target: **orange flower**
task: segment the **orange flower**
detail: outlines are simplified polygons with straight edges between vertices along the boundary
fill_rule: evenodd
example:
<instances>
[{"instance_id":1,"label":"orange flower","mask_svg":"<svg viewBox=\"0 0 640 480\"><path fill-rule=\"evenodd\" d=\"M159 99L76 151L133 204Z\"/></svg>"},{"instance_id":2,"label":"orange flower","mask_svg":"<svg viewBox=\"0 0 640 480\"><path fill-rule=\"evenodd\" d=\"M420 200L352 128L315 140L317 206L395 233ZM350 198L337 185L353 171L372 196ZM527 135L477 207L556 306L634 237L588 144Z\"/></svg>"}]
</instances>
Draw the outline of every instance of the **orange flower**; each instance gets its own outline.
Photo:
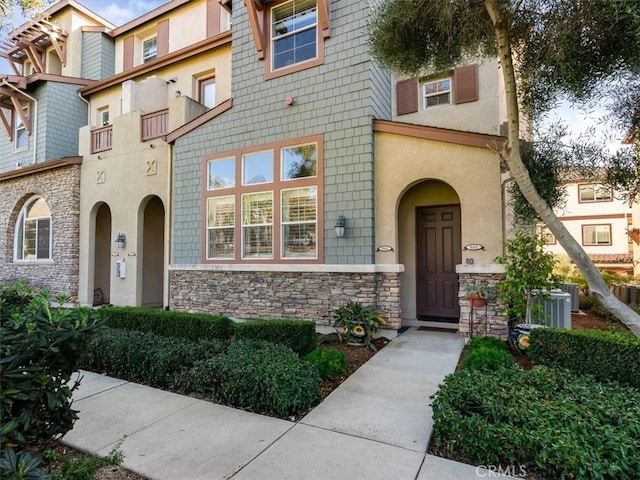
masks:
<instances>
[{"instance_id":1,"label":"orange flower","mask_svg":"<svg viewBox=\"0 0 640 480\"><path fill-rule=\"evenodd\" d=\"M530 344L529 341L529 337L528 335L524 335L519 338L518 341L519 346L524 349L529 348Z\"/></svg>"},{"instance_id":2,"label":"orange flower","mask_svg":"<svg viewBox=\"0 0 640 480\"><path fill-rule=\"evenodd\" d=\"M357 325L353 327L353 331L354 335L359 336L364 336L365 334L365 329L361 325Z\"/></svg>"}]
</instances>

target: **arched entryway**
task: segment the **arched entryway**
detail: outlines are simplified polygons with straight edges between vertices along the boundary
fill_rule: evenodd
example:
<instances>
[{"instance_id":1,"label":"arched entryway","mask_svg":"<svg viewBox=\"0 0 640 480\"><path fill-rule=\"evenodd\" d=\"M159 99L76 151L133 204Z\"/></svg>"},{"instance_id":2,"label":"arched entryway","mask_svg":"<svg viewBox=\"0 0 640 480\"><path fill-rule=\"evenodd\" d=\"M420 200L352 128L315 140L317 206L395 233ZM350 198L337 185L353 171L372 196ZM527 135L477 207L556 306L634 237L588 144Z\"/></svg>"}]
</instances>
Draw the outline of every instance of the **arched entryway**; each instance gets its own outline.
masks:
<instances>
[{"instance_id":1,"label":"arched entryway","mask_svg":"<svg viewBox=\"0 0 640 480\"><path fill-rule=\"evenodd\" d=\"M142 246L140 263L142 267L142 296L141 303L143 307L163 307L164 269L165 221L165 209L161 200L156 196L146 197L141 206L142 216Z\"/></svg>"},{"instance_id":2,"label":"arched entryway","mask_svg":"<svg viewBox=\"0 0 640 480\"><path fill-rule=\"evenodd\" d=\"M110 303L111 263L112 217L110 207L105 203L100 203L95 208L94 250L93 300L93 305L99 305Z\"/></svg>"},{"instance_id":3,"label":"arched entryway","mask_svg":"<svg viewBox=\"0 0 640 480\"><path fill-rule=\"evenodd\" d=\"M428 320L455 322L459 321L458 288L458 281L455 268L461 261L461 217L460 200L455 190L444 182L436 180L424 180L414 185L405 192L400 201L398 214L399 250L399 261L406 266L402 282L402 309L404 317Z\"/></svg>"}]
</instances>

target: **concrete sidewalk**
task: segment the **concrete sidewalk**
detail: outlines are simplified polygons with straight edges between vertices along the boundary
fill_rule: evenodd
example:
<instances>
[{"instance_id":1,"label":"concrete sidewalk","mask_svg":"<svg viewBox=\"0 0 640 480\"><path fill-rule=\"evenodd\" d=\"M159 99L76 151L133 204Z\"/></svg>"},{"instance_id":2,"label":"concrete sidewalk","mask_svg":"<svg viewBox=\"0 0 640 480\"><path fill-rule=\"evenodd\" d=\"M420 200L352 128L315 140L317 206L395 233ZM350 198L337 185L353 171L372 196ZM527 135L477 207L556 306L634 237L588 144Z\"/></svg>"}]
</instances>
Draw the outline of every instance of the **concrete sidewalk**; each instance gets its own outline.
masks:
<instances>
[{"instance_id":1,"label":"concrete sidewalk","mask_svg":"<svg viewBox=\"0 0 640 480\"><path fill-rule=\"evenodd\" d=\"M107 455L120 440L124 457L124 467L154 480L194 480L205 479L316 480L329 479L458 480L494 477L498 474L426 454L432 426L429 396L434 393L445 375L453 371L463 346L463 339L456 334L418 331L414 327L393 340L299 422L292 422L242 411L85 371L81 387L74 393L74 407L80 411L78 422L62 441L70 446L99 455Z\"/></svg>"}]
</instances>

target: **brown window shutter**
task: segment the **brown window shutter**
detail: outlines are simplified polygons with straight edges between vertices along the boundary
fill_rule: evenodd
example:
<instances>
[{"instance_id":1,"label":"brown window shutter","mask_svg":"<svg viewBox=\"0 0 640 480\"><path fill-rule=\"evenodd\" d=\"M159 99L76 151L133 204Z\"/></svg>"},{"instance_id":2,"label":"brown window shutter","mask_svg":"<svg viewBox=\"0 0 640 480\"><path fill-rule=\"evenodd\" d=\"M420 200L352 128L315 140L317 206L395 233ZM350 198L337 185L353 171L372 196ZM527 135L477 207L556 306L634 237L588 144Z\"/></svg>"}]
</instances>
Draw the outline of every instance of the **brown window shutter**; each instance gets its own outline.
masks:
<instances>
[{"instance_id":1,"label":"brown window shutter","mask_svg":"<svg viewBox=\"0 0 640 480\"><path fill-rule=\"evenodd\" d=\"M408 79L406 80L398 81L396 85L396 91L397 115L401 115L418 112L418 88L416 79Z\"/></svg>"},{"instance_id":2,"label":"brown window shutter","mask_svg":"<svg viewBox=\"0 0 640 480\"><path fill-rule=\"evenodd\" d=\"M220 10L221 6L218 0L207 0L207 6L206 33L207 37L211 37L217 35L220 31Z\"/></svg>"},{"instance_id":3,"label":"brown window shutter","mask_svg":"<svg viewBox=\"0 0 640 480\"><path fill-rule=\"evenodd\" d=\"M167 19L162 21L157 24L157 56L158 58L168 54L169 50L169 19Z\"/></svg>"},{"instance_id":4,"label":"brown window shutter","mask_svg":"<svg viewBox=\"0 0 640 480\"><path fill-rule=\"evenodd\" d=\"M478 64L466 66L455 69L454 76L454 88L455 104L459 104L476 101L478 100Z\"/></svg>"},{"instance_id":5,"label":"brown window shutter","mask_svg":"<svg viewBox=\"0 0 640 480\"><path fill-rule=\"evenodd\" d=\"M123 54L123 70L128 70L132 68L134 63L134 36L129 36L124 39Z\"/></svg>"}]
</instances>

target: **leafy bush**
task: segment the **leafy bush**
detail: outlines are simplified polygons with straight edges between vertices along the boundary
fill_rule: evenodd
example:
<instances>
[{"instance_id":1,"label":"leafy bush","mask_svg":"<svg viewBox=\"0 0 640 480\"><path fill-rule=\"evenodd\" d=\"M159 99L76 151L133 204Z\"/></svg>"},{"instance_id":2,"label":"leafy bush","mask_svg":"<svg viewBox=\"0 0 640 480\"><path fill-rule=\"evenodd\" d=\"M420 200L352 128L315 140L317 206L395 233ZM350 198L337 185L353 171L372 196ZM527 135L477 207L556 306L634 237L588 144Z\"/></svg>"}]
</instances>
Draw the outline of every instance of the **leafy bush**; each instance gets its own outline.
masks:
<instances>
[{"instance_id":1,"label":"leafy bush","mask_svg":"<svg viewBox=\"0 0 640 480\"><path fill-rule=\"evenodd\" d=\"M515 361L511 354L506 350L483 346L469 350L461 361L461 368L469 370L495 370L513 365Z\"/></svg>"},{"instance_id":2,"label":"leafy bush","mask_svg":"<svg viewBox=\"0 0 640 480\"><path fill-rule=\"evenodd\" d=\"M598 302L595 296L586 296L580 295L579 298L579 308L584 310L588 310L593 309L593 308Z\"/></svg>"},{"instance_id":3,"label":"leafy bush","mask_svg":"<svg viewBox=\"0 0 640 480\"><path fill-rule=\"evenodd\" d=\"M120 441L110 452L106 457L100 457L89 455L84 455L76 459L66 459L59 468L52 472L51 480L94 480L97 471L101 468L107 466L116 466L121 464L124 458L120 446Z\"/></svg>"},{"instance_id":4,"label":"leafy bush","mask_svg":"<svg viewBox=\"0 0 640 480\"><path fill-rule=\"evenodd\" d=\"M234 332L234 325L232 320L224 316L140 308L136 307L106 307L99 310L100 315L106 319L107 327L148 332L168 337L180 337L194 340L198 340L203 338L227 340L231 338Z\"/></svg>"},{"instance_id":5,"label":"leafy bush","mask_svg":"<svg viewBox=\"0 0 640 480\"><path fill-rule=\"evenodd\" d=\"M197 342L182 338L172 338L144 332L107 328L91 341L88 356L82 367L88 370L104 372L114 377L158 387L172 387L182 369L188 369L198 361L208 358L224 351L229 343L219 340L208 340Z\"/></svg>"},{"instance_id":6,"label":"leafy bush","mask_svg":"<svg viewBox=\"0 0 640 480\"><path fill-rule=\"evenodd\" d=\"M274 319L270 320L259 320L243 322L236 324L236 339L243 339L262 340L285 345L302 357L308 354L316 348L317 344L315 329L315 323L312 321L281 319Z\"/></svg>"},{"instance_id":7,"label":"leafy bush","mask_svg":"<svg viewBox=\"0 0 640 480\"><path fill-rule=\"evenodd\" d=\"M561 371L541 367L526 371L516 368L503 369L493 372L463 371L446 377L438 392L432 398L434 429L432 444L436 454L474 464L491 465L521 465L530 473L536 472L545 478L564 479L583 479L596 478L635 479L640 477L640 396L639 390L614 383L602 384L590 376L576 376L567 371Z\"/></svg>"},{"instance_id":8,"label":"leafy bush","mask_svg":"<svg viewBox=\"0 0 640 480\"><path fill-rule=\"evenodd\" d=\"M23 446L48 443L55 435L63 434L70 430L77 418L76 411L71 408L72 391L75 387L70 377L78 368L91 335L104 327L92 309L84 308L68 309L52 308L46 291L30 299L28 306L20 311L20 305L10 309L3 309L0 318L0 383L2 390L0 401L0 448L8 445ZM63 303L68 299L60 295L58 302ZM2 288L3 299L7 289Z\"/></svg>"},{"instance_id":9,"label":"leafy bush","mask_svg":"<svg viewBox=\"0 0 640 480\"><path fill-rule=\"evenodd\" d=\"M211 382L202 393L212 394L216 402L243 408L248 408L255 412L273 414L284 417L305 411L319 401L321 380L317 369L309 363L302 360L288 347L263 341L247 340L239 340L230 346L226 354L221 354L210 360L199 362L190 373L191 378L202 376Z\"/></svg>"},{"instance_id":10,"label":"leafy bush","mask_svg":"<svg viewBox=\"0 0 640 480\"><path fill-rule=\"evenodd\" d=\"M640 388L640 339L630 334L615 333L596 330L541 329L532 330L530 336L530 348L528 352L532 360L536 363L549 366L564 368L580 374L593 374L598 380L609 381L616 381Z\"/></svg>"},{"instance_id":11,"label":"leafy bush","mask_svg":"<svg viewBox=\"0 0 640 480\"><path fill-rule=\"evenodd\" d=\"M41 468L42 458L38 455L27 451L23 451L17 454L12 448L6 448L0 458L0 478L7 480L20 480L24 479L33 480L50 480L51 477Z\"/></svg>"},{"instance_id":12,"label":"leafy bush","mask_svg":"<svg viewBox=\"0 0 640 480\"><path fill-rule=\"evenodd\" d=\"M483 347L491 348L499 350L508 351L509 347L506 341L493 337L485 336L478 336L470 339L467 345L467 350Z\"/></svg>"},{"instance_id":13,"label":"leafy bush","mask_svg":"<svg viewBox=\"0 0 640 480\"><path fill-rule=\"evenodd\" d=\"M374 305L363 305L356 301L351 300L339 307L332 312L332 324L336 329L341 339L344 337L349 344L364 345L376 351L375 345L371 341L378 328L386 323L380 312L376 309Z\"/></svg>"},{"instance_id":14,"label":"leafy bush","mask_svg":"<svg viewBox=\"0 0 640 480\"><path fill-rule=\"evenodd\" d=\"M316 366L322 379L325 380L348 374L348 363L346 355L342 351L323 348L317 348L306 356L305 360Z\"/></svg>"}]
</instances>

